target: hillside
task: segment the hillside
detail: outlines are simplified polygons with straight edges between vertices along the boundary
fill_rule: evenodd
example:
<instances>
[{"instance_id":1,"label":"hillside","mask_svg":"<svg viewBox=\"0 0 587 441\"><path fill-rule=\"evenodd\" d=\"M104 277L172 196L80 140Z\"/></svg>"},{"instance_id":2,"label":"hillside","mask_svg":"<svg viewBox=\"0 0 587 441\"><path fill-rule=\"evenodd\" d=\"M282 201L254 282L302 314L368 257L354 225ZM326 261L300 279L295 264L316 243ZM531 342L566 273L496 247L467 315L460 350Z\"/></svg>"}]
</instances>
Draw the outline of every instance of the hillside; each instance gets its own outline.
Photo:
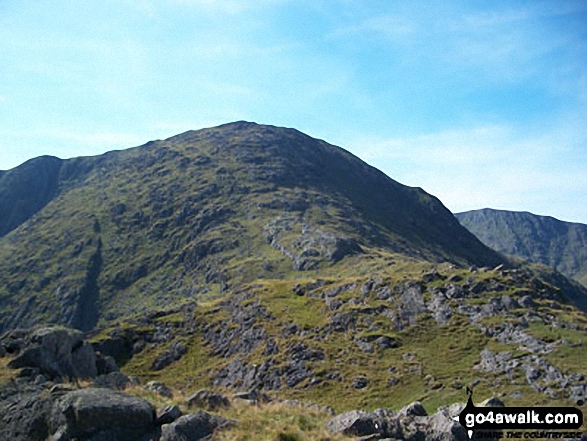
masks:
<instances>
[{"instance_id":1,"label":"hillside","mask_svg":"<svg viewBox=\"0 0 587 441\"><path fill-rule=\"evenodd\" d=\"M495 266L504 260L469 233L436 198L417 188L404 187L342 149L290 129L240 122L209 129L189 132L161 141L150 142L143 146L98 156L61 160L49 157L32 160L0 175L2 217L0 224L4 235L0 239L0 297L2 301L1 322L4 329L37 323L62 323L86 331L114 319L218 295L232 287L261 278L294 278L311 271L314 275L339 263L346 276L365 269L343 264L354 256L371 256L381 250L406 258L434 262L448 261L460 265Z\"/></svg>"},{"instance_id":2,"label":"hillside","mask_svg":"<svg viewBox=\"0 0 587 441\"><path fill-rule=\"evenodd\" d=\"M495 396L508 405L583 406L587 396L585 339L587 335L587 316L565 302L561 290L541 281L544 274L534 269L461 269L449 264L411 263L379 270L373 278L332 276L321 279L266 280L244 285L215 301L185 304L167 312L157 311L86 334L93 346L81 342L81 333L62 329L13 330L0 337L0 379L8 381L0 385L0 432L6 439L43 440L59 429L68 433L109 432L109 440L143 440L137 434L162 429L161 441L180 440L165 435L188 419L214 418L229 419L233 422L211 439L290 440L378 439L463 441L467 438L451 417L459 413L466 396L465 387L471 387L480 401ZM93 376L82 383L63 384L55 365L62 371ZM170 404L192 415L171 424ZM154 404L141 401L142 419L124 417L135 412L137 395ZM109 356L114 356L122 371L118 373ZM154 422L152 405L159 409ZM123 389L128 396L108 390ZM128 433L128 421L132 421L133 431ZM210 418L199 409L213 412Z\"/></svg>"},{"instance_id":3,"label":"hillside","mask_svg":"<svg viewBox=\"0 0 587 441\"><path fill-rule=\"evenodd\" d=\"M38 158L0 174L0 281L0 359L0 435L8 439L42 440L58 432L65 439L140 439L147 431L153 439L176 440L168 432L194 418L226 423L212 439L298 440L307 439L390 439L416 441L426 439L465 440L465 433L451 418L465 399L465 387L473 387L478 398L500 397L507 405L582 405L586 398L587 290L547 267L514 262L481 243L437 199L421 190L401 185L342 149L290 129L240 122L183 134L132 149L75 159ZM225 402L219 395L232 396L229 407L211 410L190 402L194 394ZM331 428L353 416L370 419L361 433ZM131 430L126 416L139 406L145 424ZM179 405L184 413L203 408L217 414L168 415L168 405ZM124 389L131 397L102 389ZM46 324L66 325L79 330L50 327Z\"/></svg>"},{"instance_id":4,"label":"hillside","mask_svg":"<svg viewBox=\"0 0 587 441\"><path fill-rule=\"evenodd\" d=\"M587 225L576 223L564 222L548 216L540 216L525 212L516 212L500 210L484 209L454 214L456 218L485 244L501 253L517 257L533 263L538 263L550 266L568 277L587 285Z\"/></svg>"}]
</instances>

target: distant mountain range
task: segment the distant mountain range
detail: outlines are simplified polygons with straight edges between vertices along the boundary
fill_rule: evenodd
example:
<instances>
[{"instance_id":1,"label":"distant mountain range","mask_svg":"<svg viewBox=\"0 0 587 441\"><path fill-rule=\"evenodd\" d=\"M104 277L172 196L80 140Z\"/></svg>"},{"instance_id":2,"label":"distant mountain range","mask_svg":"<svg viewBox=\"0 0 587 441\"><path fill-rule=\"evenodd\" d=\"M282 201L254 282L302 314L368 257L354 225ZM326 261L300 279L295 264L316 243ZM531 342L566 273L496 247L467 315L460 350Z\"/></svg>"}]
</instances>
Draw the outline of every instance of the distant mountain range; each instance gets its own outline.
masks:
<instances>
[{"instance_id":1,"label":"distant mountain range","mask_svg":"<svg viewBox=\"0 0 587 441\"><path fill-rule=\"evenodd\" d=\"M567 276L574 279L587 286L587 225L561 221L549 216L541 216L526 212L518 212L489 209L483 209L454 214L456 218L485 244L501 253L517 257L533 263L538 263L550 266Z\"/></svg>"}]
</instances>

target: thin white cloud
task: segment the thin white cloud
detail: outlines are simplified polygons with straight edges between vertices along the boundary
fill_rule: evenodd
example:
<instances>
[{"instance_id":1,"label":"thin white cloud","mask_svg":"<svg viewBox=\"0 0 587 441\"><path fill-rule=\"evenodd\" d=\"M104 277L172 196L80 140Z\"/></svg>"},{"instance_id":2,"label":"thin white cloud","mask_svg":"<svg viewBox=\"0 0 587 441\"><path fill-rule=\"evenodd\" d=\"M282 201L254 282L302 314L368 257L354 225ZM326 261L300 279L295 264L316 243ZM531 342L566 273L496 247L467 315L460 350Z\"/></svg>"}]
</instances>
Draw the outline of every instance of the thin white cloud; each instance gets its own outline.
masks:
<instances>
[{"instance_id":1,"label":"thin white cloud","mask_svg":"<svg viewBox=\"0 0 587 441\"><path fill-rule=\"evenodd\" d=\"M585 3L570 2L559 9L553 8L549 2L536 2L515 5L509 8L495 8L486 12L470 12L475 9L452 4L448 6L437 4L425 10L415 7L397 14L382 14L356 20L348 20L326 35L326 39L354 39L361 37L387 44L396 51L396 60L407 62L414 59L427 63L437 71L452 75L477 75L464 79L467 83L476 81L483 82L517 81L531 77L547 81L552 80L540 69L555 70L564 69L559 58L547 63L550 54L565 54L575 64L583 43L577 39L575 30L555 29L547 22L542 21L587 10Z\"/></svg>"},{"instance_id":2,"label":"thin white cloud","mask_svg":"<svg viewBox=\"0 0 587 441\"><path fill-rule=\"evenodd\" d=\"M480 161L495 160L503 156L503 150L494 147L507 136L509 129L503 126L482 126L471 129L455 129L403 138L393 138L377 141L365 141L353 142L359 149L361 156L373 159L408 160L418 163L422 160L445 166L466 164Z\"/></svg>"},{"instance_id":3,"label":"thin white cloud","mask_svg":"<svg viewBox=\"0 0 587 441\"><path fill-rule=\"evenodd\" d=\"M531 134L522 133L516 127L502 126L482 126L474 128L444 131L408 137L379 140L356 140L349 143L355 153L403 184L421 187L438 198L450 209L455 212L487 207L514 210L524 210L561 217L567 220L587 219L587 208L582 200L587 192L587 160L584 155L587 144L587 131L574 123L559 122L542 133Z\"/></svg>"}]
</instances>

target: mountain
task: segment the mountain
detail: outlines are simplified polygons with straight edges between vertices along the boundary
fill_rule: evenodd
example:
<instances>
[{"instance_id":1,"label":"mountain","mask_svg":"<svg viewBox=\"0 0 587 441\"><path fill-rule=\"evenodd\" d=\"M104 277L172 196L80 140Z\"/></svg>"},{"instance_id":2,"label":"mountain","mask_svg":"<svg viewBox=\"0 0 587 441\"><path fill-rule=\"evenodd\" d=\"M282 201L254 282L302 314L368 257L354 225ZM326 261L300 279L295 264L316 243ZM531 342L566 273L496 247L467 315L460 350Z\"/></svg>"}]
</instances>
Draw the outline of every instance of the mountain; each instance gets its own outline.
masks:
<instances>
[{"instance_id":1,"label":"mountain","mask_svg":"<svg viewBox=\"0 0 587 441\"><path fill-rule=\"evenodd\" d=\"M97 390L77 391L81 384L54 385L81 370L97 376L86 384L123 388L156 402L160 410L173 403L187 410L186 398L200 389L199 397L239 391L238 398L258 403L269 397L274 406L257 411L241 404L221 411L228 420L237 422L225 439L245 439L271 425L274 435L254 439L350 439L342 435L332 438L320 421L331 411L392 409L368 414L353 412L350 416L370 418L368 439L430 439L434 420L444 434L433 439L460 440L445 409L423 420L423 414L466 400L465 387L474 388L477 398L501 397L507 405L575 405L587 398L586 370L587 290L545 266L515 262L484 245L437 200L420 189L403 186L344 150L290 129L239 122L183 134L130 149L97 156L62 160L46 156L1 173L0 320L0 382L0 409L8 415L0 421L0 433L37 432L27 439L47 439L47 433L95 429L91 411L78 421L68 404L101 407L111 394ZM107 431L118 423L110 410L99 426ZM152 420L152 407L140 405ZM65 421L51 421L65 411ZM151 419L144 428L156 431Z\"/></svg>"},{"instance_id":2,"label":"mountain","mask_svg":"<svg viewBox=\"0 0 587 441\"><path fill-rule=\"evenodd\" d=\"M17 227L41 209L56 195L59 179L59 173L62 163L60 159L54 157L46 156L33 159L8 172L0 172L0 238Z\"/></svg>"},{"instance_id":3,"label":"mountain","mask_svg":"<svg viewBox=\"0 0 587 441\"><path fill-rule=\"evenodd\" d=\"M501 253L517 257L530 262L543 264L552 267L568 277L576 280L587 286L587 225L576 223L564 222L548 216L541 216L526 212L517 212L488 209L483 209L454 214L456 218L485 244Z\"/></svg>"},{"instance_id":4,"label":"mountain","mask_svg":"<svg viewBox=\"0 0 587 441\"><path fill-rule=\"evenodd\" d=\"M368 256L381 250L407 258L435 262L449 261L459 265L496 266L505 260L480 242L462 226L438 200L420 189L403 186L344 150L290 129L239 122L214 128L188 132L162 141L153 141L139 147L98 156L62 160L51 157L36 158L0 175L0 232L0 276L5 283L0 288L2 328L39 322L60 323L90 331L97 323L218 294L230 288L261 278L292 278L309 271L318 271L360 255ZM353 270L347 265L343 272L350 274Z\"/></svg>"}]
</instances>

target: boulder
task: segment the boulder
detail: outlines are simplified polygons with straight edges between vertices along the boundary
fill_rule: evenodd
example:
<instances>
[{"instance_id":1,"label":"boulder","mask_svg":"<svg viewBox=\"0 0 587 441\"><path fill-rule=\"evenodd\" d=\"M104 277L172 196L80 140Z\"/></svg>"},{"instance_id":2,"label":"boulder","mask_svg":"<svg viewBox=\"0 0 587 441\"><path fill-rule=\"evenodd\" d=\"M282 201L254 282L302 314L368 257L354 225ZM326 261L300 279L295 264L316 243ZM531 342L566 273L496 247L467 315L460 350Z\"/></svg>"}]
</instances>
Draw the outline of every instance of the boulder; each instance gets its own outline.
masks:
<instances>
[{"instance_id":1,"label":"boulder","mask_svg":"<svg viewBox=\"0 0 587 441\"><path fill-rule=\"evenodd\" d=\"M173 392L168 386L161 382L155 381L149 381L144 387L146 389L156 393L161 396L167 398L172 398L173 396Z\"/></svg>"},{"instance_id":2,"label":"boulder","mask_svg":"<svg viewBox=\"0 0 587 441\"><path fill-rule=\"evenodd\" d=\"M368 386L369 382L367 378L363 376L357 376L353 381L353 387L356 389L362 389Z\"/></svg>"},{"instance_id":3,"label":"boulder","mask_svg":"<svg viewBox=\"0 0 587 441\"><path fill-rule=\"evenodd\" d=\"M156 420L155 422L157 426L165 424L169 424L173 422L182 416L182 412L179 407L175 405L170 405L172 406L167 406L160 411L157 412Z\"/></svg>"},{"instance_id":4,"label":"boulder","mask_svg":"<svg viewBox=\"0 0 587 441\"><path fill-rule=\"evenodd\" d=\"M213 411L220 408L225 407L230 407L230 402L226 397L219 393L214 392L207 389L201 389L187 398L186 401L189 407L197 407Z\"/></svg>"},{"instance_id":5,"label":"boulder","mask_svg":"<svg viewBox=\"0 0 587 441\"><path fill-rule=\"evenodd\" d=\"M505 404L499 399L495 397L492 397L485 400L477 406L482 407L505 407Z\"/></svg>"},{"instance_id":6,"label":"boulder","mask_svg":"<svg viewBox=\"0 0 587 441\"><path fill-rule=\"evenodd\" d=\"M107 388L119 390L123 390L133 384L130 378L120 372L112 372L105 375L101 375L95 378L93 385L94 387Z\"/></svg>"},{"instance_id":7,"label":"boulder","mask_svg":"<svg viewBox=\"0 0 587 441\"><path fill-rule=\"evenodd\" d=\"M42 387L28 382L16 381L8 381L0 386L0 440L45 441L50 434L48 422L51 416L52 402L51 398Z\"/></svg>"},{"instance_id":8,"label":"boulder","mask_svg":"<svg viewBox=\"0 0 587 441\"><path fill-rule=\"evenodd\" d=\"M97 368L96 357L92 345L87 342L83 342L82 345L77 348L71 348L74 350L71 354L71 360L73 371L73 377L83 379L94 378L98 373Z\"/></svg>"},{"instance_id":9,"label":"boulder","mask_svg":"<svg viewBox=\"0 0 587 441\"><path fill-rule=\"evenodd\" d=\"M435 414L428 416L420 402L415 402L396 412L385 409L378 409L372 412L356 410L341 414L331 419L327 424L328 429L334 433L357 437L361 440L378 440L387 439L413 441L431 440L436 441L468 441L468 436L466 430L452 418L459 414L464 405L455 405L448 408L440 408Z\"/></svg>"},{"instance_id":10,"label":"boulder","mask_svg":"<svg viewBox=\"0 0 587 441\"><path fill-rule=\"evenodd\" d=\"M111 356L103 354L99 352L96 352L96 364L98 375L106 375L115 372L119 371L118 365L116 363L115 359Z\"/></svg>"},{"instance_id":11,"label":"boulder","mask_svg":"<svg viewBox=\"0 0 587 441\"><path fill-rule=\"evenodd\" d=\"M96 357L91 345L83 341L83 334L79 331L61 327L41 327L27 330L21 342L18 355L7 365L11 368L23 368L28 367L37 368L48 378L64 377L71 378L93 378L97 376Z\"/></svg>"},{"instance_id":12,"label":"boulder","mask_svg":"<svg viewBox=\"0 0 587 441\"><path fill-rule=\"evenodd\" d=\"M327 423L328 430L333 433L340 433L349 436L361 436L359 437L380 433L380 423L379 419L375 413L357 410L353 410L336 416Z\"/></svg>"},{"instance_id":13,"label":"boulder","mask_svg":"<svg viewBox=\"0 0 587 441\"><path fill-rule=\"evenodd\" d=\"M155 432L155 411L150 403L140 398L109 389L97 388L88 388L71 392L65 395L55 403L51 422L52 432L60 436L54 439L64 440L73 438L86 439L122 439L130 441L139 441L149 434Z\"/></svg>"},{"instance_id":14,"label":"boulder","mask_svg":"<svg viewBox=\"0 0 587 441\"><path fill-rule=\"evenodd\" d=\"M399 411L400 417L410 417L423 416L427 416L427 413L422 404L418 400L406 406Z\"/></svg>"},{"instance_id":15,"label":"boulder","mask_svg":"<svg viewBox=\"0 0 587 441\"><path fill-rule=\"evenodd\" d=\"M242 392L238 392L233 394L233 398L245 401L248 401L255 404L262 403L268 403L272 401L270 396L256 389L250 389L252 390Z\"/></svg>"},{"instance_id":16,"label":"boulder","mask_svg":"<svg viewBox=\"0 0 587 441\"><path fill-rule=\"evenodd\" d=\"M172 423L162 427L162 434L161 441L195 441L203 439L213 434L217 430L229 426L231 422L219 416L211 415L202 411L198 411L197 413L189 414L181 417Z\"/></svg>"}]
</instances>

